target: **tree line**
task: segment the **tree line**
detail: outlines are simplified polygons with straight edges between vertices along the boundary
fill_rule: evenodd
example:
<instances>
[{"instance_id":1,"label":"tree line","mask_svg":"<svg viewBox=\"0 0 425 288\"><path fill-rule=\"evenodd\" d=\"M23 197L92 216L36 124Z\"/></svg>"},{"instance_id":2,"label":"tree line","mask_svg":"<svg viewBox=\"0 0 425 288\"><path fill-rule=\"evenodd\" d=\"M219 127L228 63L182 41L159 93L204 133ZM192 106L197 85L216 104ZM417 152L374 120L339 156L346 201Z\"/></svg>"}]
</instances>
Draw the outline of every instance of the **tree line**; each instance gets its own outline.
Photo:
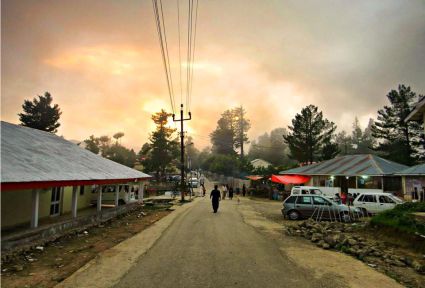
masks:
<instances>
[{"instance_id":1,"label":"tree line","mask_svg":"<svg viewBox=\"0 0 425 288\"><path fill-rule=\"evenodd\" d=\"M209 135L211 146L199 151L193 142L193 137L186 137L186 168L206 170L226 175L240 176L257 172L269 172L274 173L301 163L307 164L329 159L339 155L372 153L402 164L411 165L425 161L425 139L422 123L404 121L422 96L415 93L409 86L399 85L397 90L391 90L386 96L389 103L377 112L377 120L370 119L366 129L361 128L356 116L351 133L344 131L337 133L335 123L327 119L316 105L308 105L297 113L289 126L276 128L250 141L246 135L252 125L243 106L225 110L221 115L214 130ZM120 140L125 134L121 131L110 137L106 135L98 137L92 135L83 142L87 150L132 168L139 161L145 172L153 172L158 176L177 172L179 168L180 149L178 136L175 129L168 126L168 121L172 115L163 109L150 117L157 127L149 136L149 141L143 145L137 156L134 151L121 145ZM60 127L59 119L62 112L57 104L52 104L52 95L47 92L42 96L29 100L25 100L22 106L23 112L18 114L21 125L53 133ZM257 158L264 159L272 164L270 168L255 171L250 161ZM246 144L250 144L249 153L245 152Z\"/></svg>"}]
</instances>

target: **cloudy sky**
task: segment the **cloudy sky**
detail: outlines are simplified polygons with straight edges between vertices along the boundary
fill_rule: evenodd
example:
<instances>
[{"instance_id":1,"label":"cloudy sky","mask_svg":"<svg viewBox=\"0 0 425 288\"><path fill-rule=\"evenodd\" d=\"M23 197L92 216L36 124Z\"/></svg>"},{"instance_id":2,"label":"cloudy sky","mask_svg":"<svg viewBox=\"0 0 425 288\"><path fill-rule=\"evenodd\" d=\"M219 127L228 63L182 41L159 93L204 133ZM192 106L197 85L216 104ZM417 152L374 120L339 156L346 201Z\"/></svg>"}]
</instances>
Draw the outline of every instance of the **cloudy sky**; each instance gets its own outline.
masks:
<instances>
[{"instance_id":1,"label":"cloudy sky","mask_svg":"<svg viewBox=\"0 0 425 288\"><path fill-rule=\"evenodd\" d=\"M414 91L425 95L425 2L421 0L399 1L346 1L222 0L199 0L199 8L192 102L193 121L187 123L196 145L202 147L208 145L208 135L213 130L222 111L240 105L245 107L253 125L248 136L255 137L274 128L287 126L296 113L309 104L314 104L324 111L325 116L336 123L339 129L349 130L356 115L364 126L370 117L376 117L376 111L387 103L385 95L400 83L410 85ZM69 139L82 140L93 134L97 136L123 131L125 135L121 143L137 150L146 141L153 126L150 115L162 108L171 111L154 19L151 0L2 0L1 15L1 73L1 120L17 123L23 101L49 91L63 111L59 133ZM165 21L176 94L176 103L180 102L177 14L176 1L163 0ZM180 0L182 23L187 19L187 0ZM181 23L182 55L186 54L185 37L186 24Z\"/></svg>"}]
</instances>

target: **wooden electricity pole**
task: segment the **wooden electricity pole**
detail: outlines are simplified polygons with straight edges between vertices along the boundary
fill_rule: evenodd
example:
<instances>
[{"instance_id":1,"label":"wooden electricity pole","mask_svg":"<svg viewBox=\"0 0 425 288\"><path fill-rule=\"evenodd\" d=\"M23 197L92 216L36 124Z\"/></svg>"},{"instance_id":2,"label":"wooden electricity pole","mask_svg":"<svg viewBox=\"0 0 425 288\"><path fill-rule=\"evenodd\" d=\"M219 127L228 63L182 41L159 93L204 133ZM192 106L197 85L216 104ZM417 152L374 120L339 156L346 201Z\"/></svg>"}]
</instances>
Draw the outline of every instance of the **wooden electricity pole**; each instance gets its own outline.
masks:
<instances>
[{"instance_id":1,"label":"wooden electricity pole","mask_svg":"<svg viewBox=\"0 0 425 288\"><path fill-rule=\"evenodd\" d=\"M191 112L188 112L189 116L189 118L183 118L183 104L181 104L180 117L180 119L175 119L175 114L173 114L173 121L176 122L181 122L180 128L180 135L181 143L180 147L181 151L180 163L181 169L181 199L182 203L184 201L185 183L185 175L184 154L184 124L183 126L184 121L188 121L191 120L192 116L191 117Z\"/></svg>"}]
</instances>

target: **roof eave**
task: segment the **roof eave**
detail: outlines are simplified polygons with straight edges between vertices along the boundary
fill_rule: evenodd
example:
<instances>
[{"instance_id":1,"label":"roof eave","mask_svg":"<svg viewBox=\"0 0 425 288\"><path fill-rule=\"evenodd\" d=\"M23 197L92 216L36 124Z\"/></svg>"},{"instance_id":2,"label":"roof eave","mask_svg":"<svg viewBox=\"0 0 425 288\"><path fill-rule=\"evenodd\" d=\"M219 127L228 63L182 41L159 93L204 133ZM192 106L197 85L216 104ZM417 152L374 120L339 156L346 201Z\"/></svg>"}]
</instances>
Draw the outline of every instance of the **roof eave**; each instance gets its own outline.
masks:
<instances>
[{"instance_id":1,"label":"roof eave","mask_svg":"<svg viewBox=\"0 0 425 288\"><path fill-rule=\"evenodd\" d=\"M91 185L104 185L119 184L133 182L138 182L152 178L153 177L139 177L137 178L111 179L104 179L82 180L74 180L52 181L45 181L23 182L8 182L0 183L1 191L21 190L38 189L44 189L54 187L78 186Z\"/></svg>"}]
</instances>

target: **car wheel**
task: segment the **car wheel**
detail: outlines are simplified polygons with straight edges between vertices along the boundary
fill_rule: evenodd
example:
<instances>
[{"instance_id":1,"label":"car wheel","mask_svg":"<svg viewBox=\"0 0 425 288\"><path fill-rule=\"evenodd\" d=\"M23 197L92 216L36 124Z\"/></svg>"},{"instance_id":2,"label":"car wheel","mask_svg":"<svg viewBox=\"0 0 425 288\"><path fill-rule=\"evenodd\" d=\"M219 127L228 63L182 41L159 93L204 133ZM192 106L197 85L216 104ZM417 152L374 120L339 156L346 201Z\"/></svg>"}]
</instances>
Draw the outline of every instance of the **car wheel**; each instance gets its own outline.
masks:
<instances>
[{"instance_id":1,"label":"car wheel","mask_svg":"<svg viewBox=\"0 0 425 288\"><path fill-rule=\"evenodd\" d=\"M345 223L351 222L351 218L349 214L347 213L342 212L340 215L343 222L347 222Z\"/></svg>"},{"instance_id":2,"label":"car wheel","mask_svg":"<svg viewBox=\"0 0 425 288\"><path fill-rule=\"evenodd\" d=\"M300 214L299 212L295 210L292 210L288 212L288 218L291 220L298 220L300 218Z\"/></svg>"}]
</instances>

